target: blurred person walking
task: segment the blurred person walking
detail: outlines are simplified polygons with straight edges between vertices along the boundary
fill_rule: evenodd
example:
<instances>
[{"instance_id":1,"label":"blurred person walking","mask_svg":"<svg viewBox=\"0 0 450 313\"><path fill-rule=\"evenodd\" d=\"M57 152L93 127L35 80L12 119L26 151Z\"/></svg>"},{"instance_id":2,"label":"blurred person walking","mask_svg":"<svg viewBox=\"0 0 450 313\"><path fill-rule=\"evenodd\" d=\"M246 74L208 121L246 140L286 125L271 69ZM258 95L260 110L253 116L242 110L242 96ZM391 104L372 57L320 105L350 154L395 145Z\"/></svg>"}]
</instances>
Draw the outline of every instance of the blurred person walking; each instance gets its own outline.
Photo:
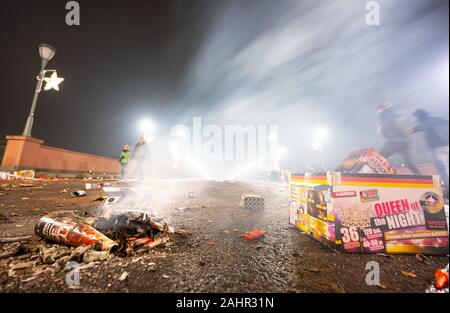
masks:
<instances>
[{"instance_id":1,"label":"blurred person walking","mask_svg":"<svg viewBox=\"0 0 450 313\"><path fill-rule=\"evenodd\" d=\"M385 102L377 107L377 112L379 123L378 134L382 137L384 142L380 150L380 154L387 158L398 152L402 157L405 164L415 175L419 175L420 173L413 161L410 152L410 144L409 135L406 129L401 124L398 113L394 110L392 102Z\"/></svg>"},{"instance_id":2,"label":"blurred person walking","mask_svg":"<svg viewBox=\"0 0 450 313\"><path fill-rule=\"evenodd\" d=\"M134 172L136 177L141 180L143 179L145 168L146 158L147 160L148 148L146 139L144 136L140 136L138 143L135 146L134 151L132 155L132 161L136 163L134 164L135 168Z\"/></svg>"},{"instance_id":3,"label":"blurred person walking","mask_svg":"<svg viewBox=\"0 0 450 313\"><path fill-rule=\"evenodd\" d=\"M119 161L121 165L121 178L124 179L125 177L125 171L129 162L131 158L131 152L128 144L125 144L119 156Z\"/></svg>"},{"instance_id":4,"label":"blurred person walking","mask_svg":"<svg viewBox=\"0 0 450 313\"><path fill-rule=\"evenodd\" d=\"M432 154L434 164L443 182L448 198L449 184L449 121L443 118L430 115L430 113L422 109L419 109L414 112L414 115L417 119L417 125L410 130L411 133L424 132L425 141Z\"/></svg>"}]
</instances>

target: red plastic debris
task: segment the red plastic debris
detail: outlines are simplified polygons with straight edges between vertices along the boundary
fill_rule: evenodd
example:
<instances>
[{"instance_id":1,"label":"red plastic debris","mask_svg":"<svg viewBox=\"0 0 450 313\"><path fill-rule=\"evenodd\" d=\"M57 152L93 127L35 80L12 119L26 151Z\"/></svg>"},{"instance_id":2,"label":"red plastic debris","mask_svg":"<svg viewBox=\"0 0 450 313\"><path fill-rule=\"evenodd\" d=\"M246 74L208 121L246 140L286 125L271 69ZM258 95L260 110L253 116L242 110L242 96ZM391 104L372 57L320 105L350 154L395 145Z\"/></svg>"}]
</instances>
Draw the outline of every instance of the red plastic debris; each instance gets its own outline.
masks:
<instances>
[{"instance_id":1,"label":"red plastic debris","mask_svg":"<svg viewBox=\"0 0 450 313\"><path fill-rule=\"evenodd\" d=\"M259 238L264 237L265 233L264 231L258 228L254 228L253 230L249 232L249 231L243 234L243 238L244 237L251 240L255 240Z\"/></svg>"},{"instance_id":2,"label":"red plastic debris","mask_svg":"<svg viewBox=\"0 0 450 313\"><path fill-rule=\"evenodd\" d=\"M442 289L448 284L449 280L449 273L446 271L442 269L436 269L435 274L435 285L438 290Z\"/></svg>"},{"instance_id":3,"label":"red plastic debris","mask_svg":"<svg viewBox=\"0 0 450 313\"><path fill-rule=\"evenodd\" d=\"M154 240L150 237L141 237L143 238L135 237L134 236L132 237L127 238L127 245L130 249L132 248L136 248L144 245L148 245L152 243L153 241Z\"/></svg>"}]
</instances>

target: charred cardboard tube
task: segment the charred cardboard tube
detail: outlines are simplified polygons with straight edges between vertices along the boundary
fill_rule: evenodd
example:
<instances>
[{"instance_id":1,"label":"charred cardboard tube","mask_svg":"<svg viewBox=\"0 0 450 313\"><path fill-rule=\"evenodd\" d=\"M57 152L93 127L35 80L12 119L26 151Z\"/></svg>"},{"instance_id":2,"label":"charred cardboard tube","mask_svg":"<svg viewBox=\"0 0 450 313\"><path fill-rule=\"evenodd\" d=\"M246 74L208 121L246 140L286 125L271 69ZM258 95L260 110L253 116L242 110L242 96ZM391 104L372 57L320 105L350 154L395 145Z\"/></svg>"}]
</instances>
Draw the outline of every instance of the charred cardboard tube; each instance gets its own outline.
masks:
<instances>
[{"instance_id":1,"label":"charred cardboard tube","mask_svg":"<svg viewBox=\"0 0 450 313\"><path fill-rule=\"evenodd\" d=\"M63 211L57 211L41 218L39 222L35 226L35 234L40 237L55 242L76 247L83 245L91 245L95 247L95 249L103 251L113 252L118 248L118 244L95 229L82 220L82 219L71 212Z\"/></svg>"}]
</instances>

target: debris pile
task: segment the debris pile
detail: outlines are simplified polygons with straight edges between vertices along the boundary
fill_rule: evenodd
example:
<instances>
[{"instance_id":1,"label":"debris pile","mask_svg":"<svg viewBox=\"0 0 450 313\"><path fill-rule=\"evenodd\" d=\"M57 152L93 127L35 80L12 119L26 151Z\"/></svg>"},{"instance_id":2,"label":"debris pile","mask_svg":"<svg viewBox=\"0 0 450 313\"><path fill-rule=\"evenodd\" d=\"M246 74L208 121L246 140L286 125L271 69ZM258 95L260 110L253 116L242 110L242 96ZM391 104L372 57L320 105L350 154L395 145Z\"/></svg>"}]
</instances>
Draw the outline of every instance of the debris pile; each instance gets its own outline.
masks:
<instances>
[{"instance_id":1,"label":"debris pile","mask_svg":"<svg viewBox=\"0 0 450 313\"><path fill-rule=\"evenodd\" d=\"M102 262L110 260L115 256L126 257L136 254L152 252L158 254L153 248L170 244L171 239L170 234L174 232L173 228L168 226L163 220L144 212L136 211L118 212L108 209L99 217L78 215L72 211L58 211L52 212L42 217L35 226L35 234L45 240L36 245L31 236L26 236L10 238L0 238L0 261L7 258L11 260L8 265L9 270L0 275L0 284L4 283L10 277L17 277L22 282L32 281L38 278L43 279L42 273L48 273L52 275L58 271L67 270L71 262L77 262L78 269L86 269L95 267ZM127 280L126 275L122 275L120 281Z\"/></svg>"},{"instance_id":2,"label":"debris pile","mask_svg":"<svg viewBox=\"0 0 450 313\"><path fill-rule=\"evenodd\" d=\"M35 227L35 233L40 237L49 241L75 247L89 247L96 250L114 254L123 257L132 255L134 252L141 253L149 250L157 246L167 244L170 240L167 234L174 232L173 228L169 227L164 221L144 212L136 211L120 212L115 212L112 210L108 210L98 218L90 217L82 217L71 211L56 211L42 217ZM86 251L80 248L77 252L82 256ZM90 255L95 255L91 251Z\"/></svg>"},{"instance_id":3,"label":"debris pile","mask_svg":"<svg viewBox=\"0 0 450 313\"><path fill-rule=\"evenodd\" d=\"M165 234L174 232L173 228L169 227L163 220L145 212L138 211L116 212L112 210L108 210L94 222L94 227L110 238L115 239L118 243L118 248L117 253L123 256L131 255L135 250L139 253L147 251L157 246L167 243L171 239Z\"/></svg>"}]
</instances>

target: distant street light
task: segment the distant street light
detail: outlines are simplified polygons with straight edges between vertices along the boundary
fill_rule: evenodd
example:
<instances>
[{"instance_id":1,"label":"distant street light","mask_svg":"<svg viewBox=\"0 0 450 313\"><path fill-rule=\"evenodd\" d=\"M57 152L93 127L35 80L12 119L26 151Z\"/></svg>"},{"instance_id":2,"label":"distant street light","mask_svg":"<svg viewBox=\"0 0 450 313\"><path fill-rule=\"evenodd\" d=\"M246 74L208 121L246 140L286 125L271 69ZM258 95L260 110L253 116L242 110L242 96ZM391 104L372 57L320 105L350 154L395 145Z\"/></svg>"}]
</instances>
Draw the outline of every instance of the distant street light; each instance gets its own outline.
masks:
<instances>
[{"instance_id":1,"label":"distant street light","mask_svg":"<svg viewBox=\"0 0 450 313\"><path fill-rule=\"evenodd\" d=\"M278 149L278 158L279 160L286 155L287 151L286 147L284 146L280 146Z\"/></svg>"},{"instance_id":2,"label":"distant street light","mask_svg":"<svg viewBox=\"0 0 450 313\"><path fill-rule=\"evenodd\" d=\"M315 134L314 135L317 141L318 140L320 142L324 140L327 137L328 133L326 129L321 127L315 130Z\"/></svg>"},{"instance_id":3,"label":"distant street light","mask_svg":"<svg viewBox=\"0 0 450 313\"><path fill-rule=\"evenodd\" d=\"M45 85L44 90L48 90L53 89L59 91L59 84L65 79L57 77L56 70L45 70L48 63L54 56L56 52L56 49L46 44L40 44L39 48L39 52L41 59L41 69L38 77L37 78L37 84L34 95L32 103L30 112L28 117L26 123L23 133L24 136L30 137L33 124L34 120L35 111L38 97L42 89L43 82L46 82L46 87ZM46 73L51 72L53 73L50 77L46 77Z\"/></svg>"},{"instance_id":4,"label":"distant street light","mask_svg":"<svg viewBox=\"0 0 450 313\"><path fill-rule=\"evenodd\" d=\"M154 125L150 119L144 118L146 119L142 119L139 123L139 125L140 131L141 131L145 134L151 131L152 130Z\"/></svg>"},{"instance_id":5,"label":"distant street light","mask_svg":"<svg viewBox=\"0 0 450 313\"><path fill-rule=\"evenodd\" d=\"M152 133L154 130L155 126L152 120L148 119L149 118L144 118L139 122L138 126L141 132L141 135L145 137L146 142L153 142L155 138L154 137Z\"/></svg>"}]
</instances>

